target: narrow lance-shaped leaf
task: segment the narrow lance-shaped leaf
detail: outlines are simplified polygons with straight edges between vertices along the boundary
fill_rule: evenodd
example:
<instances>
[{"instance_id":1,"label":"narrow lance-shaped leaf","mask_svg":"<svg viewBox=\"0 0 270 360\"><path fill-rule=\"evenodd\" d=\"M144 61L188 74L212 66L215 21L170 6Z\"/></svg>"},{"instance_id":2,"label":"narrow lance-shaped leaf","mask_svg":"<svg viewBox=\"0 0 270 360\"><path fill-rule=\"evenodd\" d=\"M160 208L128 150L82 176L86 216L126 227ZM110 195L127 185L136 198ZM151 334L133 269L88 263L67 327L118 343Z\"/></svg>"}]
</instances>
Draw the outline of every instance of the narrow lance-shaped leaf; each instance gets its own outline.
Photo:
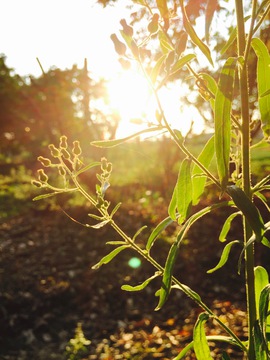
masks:
<instances>
[{"instance_id":1,"label":"narrow lance-shaped leaf","mask_svg":"<svg viewBox=\"0 0 270 360\"><path fill-rule=\"evenodd\" d=\"M205 19L205 37L207 44L209 41L209 32L211 24L215 11L218 9L219 5L217 0L208 0L206 8Z\"/></svg>"},{"instance_id":2,"label":"narrow lance-shaped leaf","mask_svg":"<svg viewBox=\"0 0 270 360\"><path fill-rule=\"evenodd\" d=\"M177 72L178 71L185 65L195 58L196 58L196 55L192 54L188 54L182 57L173 65L171 69L170 74L171 75Z\"/></svg>"},{"instance_id":3,"label":"narrow lance-shaped leaf","mask_svg":"<svg viewBox=\"0 0 270 360\"><path fill-rule=\"evenodd\" d=\"M270 294L270 284L267 284L262 290L260 295L259 306L259 320L260 324L263 334L265 341L267 344L266 336L266 332L267 318L269 315Z\"/></svg>"},{"instance_id":4,"label":"narrow lance-shaped leaf","mask_svg":"<svg viewBox=\"0 0 270 360\"><path fill-rule=\"evenodd\" d=\"M167 258L163 275L162 281L162 285L159 292L159 302L155 310L158 310L162 308L167 299L171 289L171 287L173 272L174 265L178 254L179 247L177 243L175 241L171 247Z\"/></svg>"},{"instance_id":5,"label":"narrow lance-shaped leaf","mask_svg":"<svg viewBox=\"0 0 270 360\"><path fill-rule=\"evenodd\" d=\"M208 92L203 89L200 89L200 94L205 100L209 101L212 109L214 112L215 104L215 97L217 90L217 84L214 78L210 75L206 73L200 73L199 76L204 82L206 87L211 93L212 94L206 93Z\"/></svg>"},{"instance_id":6,"label":"narrow lance-shaped leaf","mask_svg":"<svg viewBox=\"0 0 270 360\"><path fill-rule=\"evenodd\" d=\"M262 129L266 138L270 137L270 94L268 91L270 88L270 55L268 49L264 43L259 38L254 38L251 43L252 46L258 58L257 67L257 80L258 86L259 106L261 117Z\"/></svg>"},{"instance_id":7,"label":"narrow lance-shaped leaf","mask_svg":"<svg viewBox=\"0 0 270 360\"><path fill-rule=\"evenodd\" d=\"M197 360L214 360L211 356L210 349L207 340L205 332L204 325L209 318L209 315L205 313L201 313L198 318L196 323L194 327L193 333L194 349L196 356Z\"/></svg>"},{"instance_id":8,"label":"narrow lance-shaped leaf","mask_svg":"<svg viewBox=\"0 0 270 360\"><path fill-rule=\"evenodd\" d=\"M158 224L154 229L150 235L147 242L146 246L146 250L148 250L149 251L153 245L155 241L161 232L166 229L166 227L172 223L173 222L171 218L172 217L167 217Z\"/></svg>"},{"instance_id":9,"label":"narrow lance-shaped leaf","mask_svg":"<svg viewBox=\"0 0 270 360\"><path fill-rule=\"evenodd\" d=\"M234 87L234 83L236 60L235 58L229 58L226 62L222 69L218 85L218 89L216 94L215 105L215 150L216 154L217 164L218 173L222 189L224 190L228 182L229 172L230 148L231 130L231 110L233 91Z\"/></svg>"},{"instance_id":10,"label":"narrow lance-shaped leaf","mask_svg":"<svg viewBox=\"0 0 270 360\"><path fill-rule=\"evenodd\" d=\"M227 187L227 191L232 198L234 202L237 207L243 214L245 216L256 236L256 239L258 242L261 241L264 231L264 223L258 209L256 207L253 203L247 196L243 190L235 185L232 185Z\"/></svg>"},{"instance_id":11,"label":"narrow lance-shaped leaf","mask_svg":"<svg viewBox=\"0 0 270 360\"><path fill-rule=\"evenodd\" d=\"M235 217L241 214L241 212L237 212L233 213L229 216L228 217L224 223L219 236L219 241L222 242L226 241L226 237L230 229L231 225L231 223Z\"/></svg>"},{"instance_id":12,"label":"narrow lance-shaped leaf","mask_svg":"<svg viewBox=\"0 0 270 360\"><path fill-rule=\"evenodd\" d=\"M192 163L190 159L186 158L185 158L182 163L180 168L176 185L176 201L177 209L179 213L179 217L178 221L179 223L183 223L186 219L189 214L192 203L192 188L191 171L191 167Z\"/></svg>"},{"instance_id":13,"label":"narrow lance-shaped leaf","mask_svg":"<svg viewBox=\"0 0 270 360\"><path fill-rule=\"evenodd\" d=\"M254 271L255 279L255 291L256 301L257 319L259 316L259 303L260 295L263 289L269 282L269 277L267 272L266 269L261 266L257 266Z\"/></svg>"},{"instance_id":14,"label":"narrow lance-shaped leaf","mask_svg":"<svg viewBox=\"0 0 270 360\"><path fill-rule=\"evenodd\" d=\"M122 245L112 251L101 259L96 265L92 266L92 269L96 270L97 269L102 265L105 264L109 263L109 262L123 250L129 247L129 245Z\"/></svg>"},{"instance_id":15,"label":"narrow lance-shaped leaf","mask_svg":"<svg viewBox=\"0 0 270 360\"><path fill-rule=\"evenodd\" d=\"M227 244L224 248L220 259L217 265L213 268L208 270L207 273L212 273L217 270L224 266L226 263L228 259L230 252L231 248L234 244L238 244L241 243L237 240L236 240Z\"/></svg>"},{"instance_id":16,"label":"narrow lance-shaped leaf","mask_svg":"<svg viewBox=\"0 0 270 360\"><path fill-rule=\"evenodd\" d=\"M101 147L106 148L113 147L125 142L145 133L157 131L163 129L163 127L152 127L154 128L145 129L129 136L124 138L119 139L107 140L95 141L91 142L91 145L93 145L97 147Z\"/></svg>"},{"instance_id":17,"label":"narrow lance-shaped leaf","mask_svg":"<svg viewBox=\"0 0 270 360\"><path fill-rule=\"evenodd\" d=\"M199 47L199 48L206 57L212 66L213 66L213 61L211 57L211 53L207 45L203 43L196 33L192 25L189 20L185 10L184 1L185 0L180 0L180 4L182 12L183 20L183 24L185 28L186 31L190 37L193 43Z\"/></svg>"},{"instance_id":18,"label":"narrow lance-shaped leaf","mask_svg":"<svg viewBox=\"0 0 270 360\"><path fill-rule=\"evenodd\" d=\"M144 289L152 280L159 276L160 276L160 272L156 272L155 274L144 281L143 283L136 286L126 285L121 286L121 289L127 291L133 292L136 291L140 291Z\"/></svg>"},{"instance_id":19,"label":"narrow lance-shaped leaf","mask_svg":"<svg viewBox=\"0 0 270 360\"><path fill-rule=\"evenodd\" d=\"M203 174L201 169L200 169L198 165L193 166L192 175L192 190L193 188L192 204L195 205L199 203L200 197L202 194L204 190L205 184L207 179L205 174ZM208 168L212 160L214 153L214 136L212 136L208 141L198 157L198 161L206 168Z\"/></svg>"}]
</instances>

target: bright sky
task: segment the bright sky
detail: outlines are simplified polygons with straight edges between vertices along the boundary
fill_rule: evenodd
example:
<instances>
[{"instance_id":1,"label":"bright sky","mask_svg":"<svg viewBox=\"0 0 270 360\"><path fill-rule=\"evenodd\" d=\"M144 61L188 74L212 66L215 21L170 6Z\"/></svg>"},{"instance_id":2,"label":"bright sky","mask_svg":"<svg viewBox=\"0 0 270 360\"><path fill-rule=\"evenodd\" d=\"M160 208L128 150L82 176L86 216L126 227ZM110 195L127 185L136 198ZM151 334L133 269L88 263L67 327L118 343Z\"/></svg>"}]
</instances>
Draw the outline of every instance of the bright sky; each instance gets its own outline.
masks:
<instances>
[{"instance_id":1,"label":"bright sky","mask_svg":"<svg viewBox=\"0 0 270 360\"><path fill-rule=\"evenodd\" d=\"M101 76L109 76L114 68L120 68L110 38L111 34L119 29L119 21L127 14L124 5L127 1L121 0L121 6L108 7L104 9L96 4L96 0L6 0L1 3L1 14L0 29L1 39L0 52L7 56L7 64L12 67L21 75L33 74L37 76L41 74L36 58L40 59L42 65L46 72L52 65L61 68L70 68L75 63L82 67L84 58L88 58L89 69L94 73Z\"/></svg>"},{"instance_id":2,"label":"bright sky","mask_svg":"<svg viewBox=\"0 0 270 360\"><path fill-rule=\"evenodd\" d=\"M131 2L127 0L118 1L116 5L105 8L96 4L96 0L4 0L1 4L1 13L0 30L1 38L0 53L7 55L7 65L15 69L16 73L23 75L32 74L36 76L41 75L41 70L36 59L38 57L45 71L54 66L64 69L71 68L74 63L83 68L84 58L88 58L88 68L91 74L99 77L112 78L115 85L110 87L113 95L113 107L118 107L122 116L122 131L120 128L120 136L122 136L142 130L129 122L131 118L138 118L142 112L149 112L149 117L153 117L154 111L153 101L147 95L147 89L142 91L142 85L137 75L133 76L128 75L126 79L121 72L121 68L111 40L110 35L118 31L121 27L119 22L123 18L128 19L129 11L125 6ZM185 114L179 114L179 94L175 93L165 96L164 109L169 109L170 115L184 132L188 130L191 122L190 111Z\"/></svg>"}]
</instances>

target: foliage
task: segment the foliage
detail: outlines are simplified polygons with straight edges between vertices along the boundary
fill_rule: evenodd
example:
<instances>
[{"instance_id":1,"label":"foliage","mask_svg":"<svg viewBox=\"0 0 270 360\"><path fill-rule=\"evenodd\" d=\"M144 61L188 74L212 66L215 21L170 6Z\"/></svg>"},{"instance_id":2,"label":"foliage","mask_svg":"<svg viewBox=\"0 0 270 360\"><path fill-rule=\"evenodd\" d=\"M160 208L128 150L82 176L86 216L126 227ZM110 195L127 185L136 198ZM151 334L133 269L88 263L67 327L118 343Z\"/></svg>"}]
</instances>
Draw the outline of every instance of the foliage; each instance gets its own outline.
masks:
<instances>
[{"instance_id":1,"label":"foliage","mask_svg":"<svg viewBox=\"0 0 270 360\"><path fill-rule=\"evenodd\" d=\"M74 338L70 339L69 343L66 347L66 359L69 360L77 360L81 359L81 357L87 353L87 347L91 342L85 338L84 333L82 329L82 324L78 323L76 328L75 330L75 334Z\"/></svg>"},{"instance_id":2,"label":"foliage","mask_svg":"<svg viewBox=\"0 0 270 360\"><path fill-rule=\"evenodd\" d=\"M53 185L43 169L38 170L38 180L33 180L33 184L48 191L34 199L38 200L62 193L80 192L95 210L89 214L91 221L83 226L99 229L109 224L118 234L117 240L107 242L114 247L92 267L96 269L108 263L125 250L130 249L152 264L155 269L154 274L140 284L133 286L127 284L122 287L127 291L141 291L154 280L159 280L159 287L156 293L158 299L156 309L161 309L169 298L172 291L181 291L203 309L194 327L193 340L175 359L182 359L192 347L198 360L212 359L209 342L224 342L241 350L246 358L250 360L270 358L269 338L270 334L269 322L270 318L269 311L270 287L267 271L256 264L254 258L254 247L270 247L267 236L270 229L269 214L269 206L266 195L269 190L269 175L251 182L251 135L252 125L248 75L250 55L257 57L256 78L258 90L257 126L261 128L261 143L269 149L270 127L270 95L268 79L270 57L268 47L255 35L266 19L270 6L268 1L257 2L253 0L251 14L245 14L242 0L235 0L236 30L232 29L223 54L224 60L215 77L193 68L194 59L203 57L210 65L214 64L214 51L198 36L196 29L189 16L183 0L171 8L171 3L164 0L156 2L156 7L143 0L134 2L141 5L149 22L140 26L147 27L147 35L143 42L135 37L132 27L125 21L120 21L123 29L120 31L121 41L115 33L111 38L120 57L127 61L133 60L138 63L150 83L157 102L157 112L156 123L148 128L125 139L116 139L105 141L93 141L92 145L99 147L112 148L145 133L155 133L161 130L166 131L182 155L178 175L168 208L168 215L150 234L144 247L136 241L145 231L145 226L141 227L133 236L128 236L116 223L114 217L122 203L112 206L105 196L110 184L112 164L103 157L100 163L93 162L88 165L82 164L80 144L74 141L72 149L68 145L66 136L61 136L59 146L49 145L52 160L39 156L40 163L46 168L54 168L58 170L63 182L63 186ZM238 267L239 273L244 265L248 322L248 340L242 339L208 307L199 294L174 276L175 266L182 253L183 241L194 224L208 213L215 213L217 209L231 208L233 212L226 221L221 231L220 240L224 243L235 217L241 216L243 223L242 239L226 243L217 265L208 271L213 272L224 266L236 245L241 248ZM205 144L199 155L193 153L179 130L171 127L162 106L158 93L168 79L184 66L198 86L200 96L213 109L214 134ZM177 233L170 247L164 266L153 257L153 248L158 247L157 240L162 232L173 223L177 228ZM80 176L84 171L100 165L100 171L97 175L96 195L92 195L85 190L80 181ZM208 185L214 186L219 192L219 200L198 209L196 205L204 200ZM176 12L182 22L181 44L175 42L170 32L170 26L174 21ZM227 334L209 338L204 325L213 319ZM209 13L206 8L205 16L207 24L205 38L210 38L209 30L214 11ZM152 44L159 46L159 57L145 54L146 46L150 49ZM257 204L258 200L267 210L267 216L264 220ZM151 63L152 71L145 67L145 57ZM212 171L211 158L216 160L216 169ZM250 19L247 34L245 24L246 19ZM237 42L237 48L232 52L233 42ZM229 355L225 352L222 359L228 359ZM186 46L186 41L193 43L192 47ZM188 53L195 46L196 52Z\"/></svg>"}]
</instances>

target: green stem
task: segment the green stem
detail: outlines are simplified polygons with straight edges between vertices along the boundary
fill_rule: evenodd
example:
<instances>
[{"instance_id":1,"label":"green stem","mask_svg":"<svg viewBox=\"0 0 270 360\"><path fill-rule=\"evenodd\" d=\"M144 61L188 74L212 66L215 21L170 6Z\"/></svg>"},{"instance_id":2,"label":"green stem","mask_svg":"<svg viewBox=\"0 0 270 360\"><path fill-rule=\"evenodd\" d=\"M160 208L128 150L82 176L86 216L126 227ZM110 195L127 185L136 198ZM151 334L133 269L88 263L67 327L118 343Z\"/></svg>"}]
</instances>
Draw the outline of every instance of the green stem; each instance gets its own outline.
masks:
<instances>
[{"instance_id":1,"label":"green stem","mask_svg":"<svg viewBox=\"0 0 270 360\"><path fill-rule=\"evenodd\" d=\"M250 130L249 107L248 80L247 69L247 65L245 61L244 67L239 68L240 91L241 97L242 132L242 140L241 144L242 148L242 167L243 189L247 196L251 198L250 166ZM252 245L246 248L245 255L245 269L246 285L247 307L248 320L249 336L248 357L249 360L255 360L256 356L254 347L253 334L253 330L256 319L255 289L254 278L254 250ZM244 56L247 48L245 31L244 26L244 21L243 4L242 0L235 0L237 20L237 25L238 35L237 39L238 43L238 56ZM252 235L252 231L245 217L243 221L244 237L244 243L246 244L249 239Z\"/></svg>"}]
</instances>

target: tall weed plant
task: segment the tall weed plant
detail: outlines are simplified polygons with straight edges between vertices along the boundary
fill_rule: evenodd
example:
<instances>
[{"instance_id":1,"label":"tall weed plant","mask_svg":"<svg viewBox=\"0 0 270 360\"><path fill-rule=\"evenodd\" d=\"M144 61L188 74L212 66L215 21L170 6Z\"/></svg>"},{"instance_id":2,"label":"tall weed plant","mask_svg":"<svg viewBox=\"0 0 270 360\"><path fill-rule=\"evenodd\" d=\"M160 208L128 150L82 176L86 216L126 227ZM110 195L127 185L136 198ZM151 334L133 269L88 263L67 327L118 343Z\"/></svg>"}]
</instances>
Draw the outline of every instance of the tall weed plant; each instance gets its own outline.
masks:
<instances>
[{"instance_id":1,"label":"tall weed plant","mask_svg":"<svg viewBox=\"0 0 270 360\"><path fill-rule=\"evenodd\" d=\"M207 42L201 40L187 14L184 0L174 1L157 0L156 3L145 0L132 1L141 6L145 13L144 18L148 19L143 39L136 36L132 28L125 19L121 21L120 39L115 33L111 37L116 51L125 65L132 61L136 61L144 73L151 87L157 103L156 123L137 133L126 138L107 141L93 141L92 146L109 148L146 133L166 132L178 148L183 159L168 208L168 216L156 226L149 236L144 249L136 241L145 227L140 228L132 238L126 234L113 219L120 207L120 203L113 208L106 198L106 191L110 185L112 164L104 158L88 165L83 164L79 142L75 141L70 149L66 136L61 136L59 146L50 145L51 159L40 156L38 159L45 168L56 168L64 186L52 186L44 169L38 170L38 179L33 180L33 184L48 192L36 197L35 201L61 193L78 192L88 200L96 211L88 215L96 221L96 225L85 225L98 229L104 226L111 226L118 234L120 240L107 242L115 248L95 264L92 269L97 269L101 266L107 264L121 252L127 249L131 249L154 266L153 275L137 286L125 285L121 287L125 291L142 291L154 279L159 279L160 285L156 292L157 300L156 310L161 309L169 298L171 290L180 291L193 300L202 310L195 324L192 342L181 351L175 360L183 359L192 347L198 360L212 360L209 342L226 343L239 348L243 353L243 358L250 360L270 360L270 314L269 310L270 288L268 273L262 266L256 266L254 258L255 246L270 247L267 233L270 229L269 208L265 194L270 191L269 174L254 184L251 180L251 158L250 154L252 146L265 146L270 140L270 60L269 49L257 35L259 30L269 19L270 0L248 2L249 8L246 14L243 0L235 0L233 14L236 19L236 27L232 30L222 51L224 60L221 68L213 77L204 71L197 70L199 64L194 62L198 56L203 56L213 68L218 68ZM174 276L174 266L181 252L181 243L194 223L208 213L215 213L216 209L230 207L233 211L223 225L219 239L225 245L218 264L207 272L212 273L223 266L227 261L236 244L242 249L239 259L239 272L244 264L248 325L248 339L244 341L208 307L201 296ZM200 96L209 103L212 110L214 125L214 134L206 143L200 154L196 157L186 144L185 139L179 130L172 127L163 109L159 91L174 74L175 77L182 68L186 68L195 80ZM262 139L254 145L251 138L251 131L254 124L251 119L249 85L248 81L249 61L251 55L256 56L257 111L259 116L255 123L260 125ZM172 224L176 224L178 232L171 245L164 267L152 255L152 248L159 245L156 241L165 229ZM101 169L97 174L98 183L94 195L87 192L80 181L80 174L96 166ZM198 211L196 205L204 199L205 188L210 185L216 187L220 194L219 200ZM241 217L243 226L243 240L236 240L226 243L226 237L232 223L236 217ZM206 336L205 323L210 319L214 319L227 335L221 336ZM208 1L205 16L206 30L205 39L209 39L209 30L214 12L210 7L217 1ZM176 15L181 19L183 27L177 36L177 41L171 37L170 27ZM268 217L264 220L254 202L254 197L267 209ZM159 48L159 57L153 57L144 50L151 47L152 43ZM211 165L212 158L216 159L216 172ZM230 359L229 354L224 351L222 359ZM236 53L231 50L236 42ZM235 171L230 171L233 162Z\"/></svg>"}]
</instances>

